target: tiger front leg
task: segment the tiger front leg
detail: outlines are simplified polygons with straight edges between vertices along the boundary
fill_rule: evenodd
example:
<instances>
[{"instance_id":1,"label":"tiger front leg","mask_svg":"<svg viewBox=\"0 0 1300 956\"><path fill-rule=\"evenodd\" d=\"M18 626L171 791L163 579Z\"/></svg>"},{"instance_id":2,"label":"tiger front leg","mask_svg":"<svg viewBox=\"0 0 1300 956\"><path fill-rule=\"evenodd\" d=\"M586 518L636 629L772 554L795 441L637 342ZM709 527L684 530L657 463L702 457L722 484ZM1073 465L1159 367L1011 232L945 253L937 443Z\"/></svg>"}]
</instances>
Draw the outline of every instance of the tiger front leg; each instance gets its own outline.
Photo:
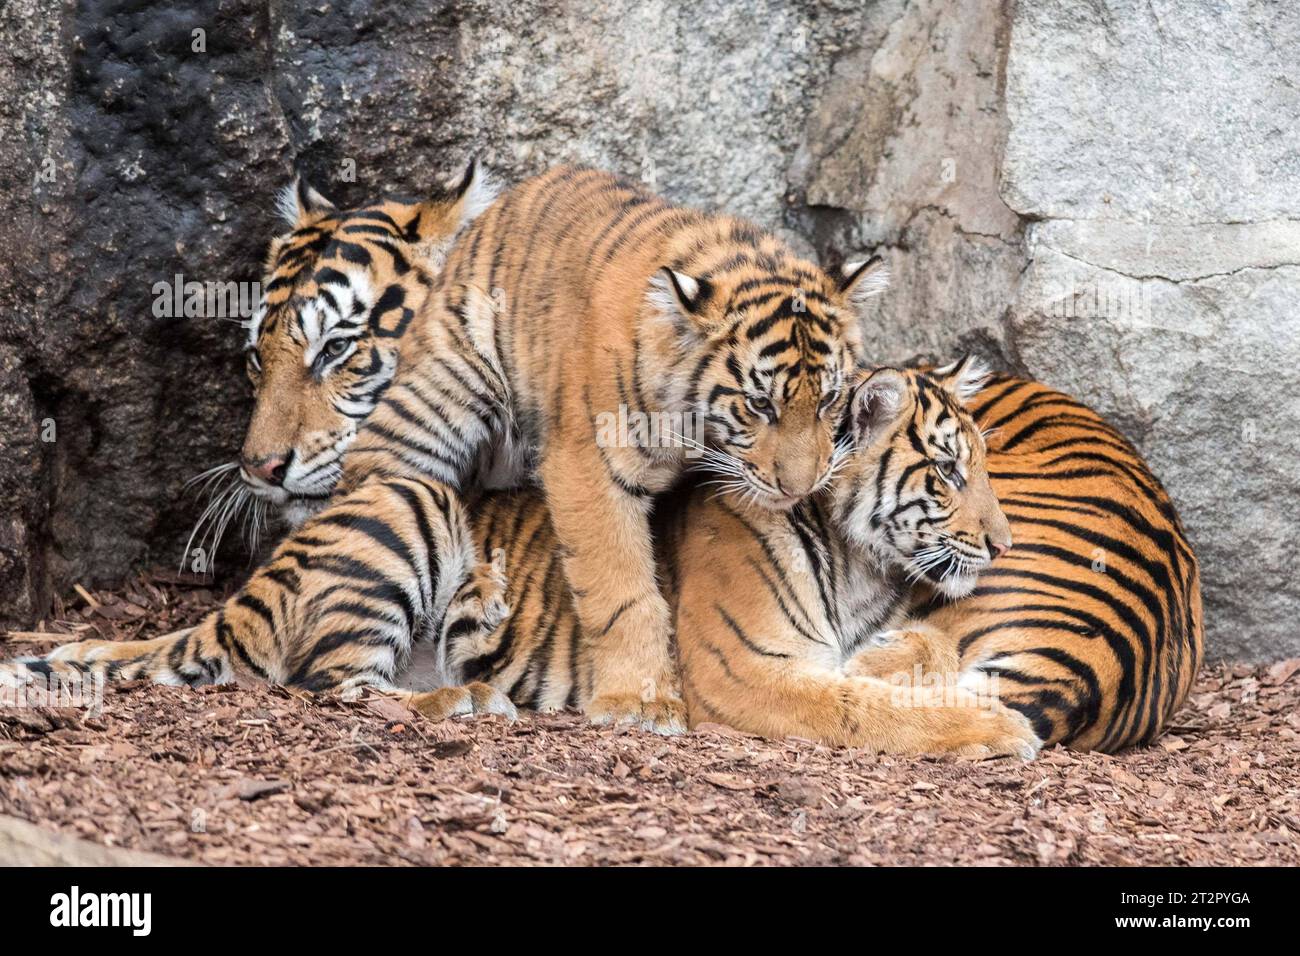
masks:
<instances>
[{"instance_id":1,"label":"tiger front leg","mask_svg":"<svg viewBox=\"0 0 1300 956\"><path fill-rule=\"evenodd\" d=\"M845 674L887 680L911 682L927 678L954 681L961 665L956 640L941 630L921 622L907 622L898 628L880 634L877 642L854 653L845 664Z\"/></svg>"},{"instance_id":2,"label":"tiger front leg","mask_svg":"<svg viewBox=\"0 0 1300 956\"><path fill-rule=\"evenodd\" d=\"M663 734L683 733L688 725L672 651L670 611L658 587L648 515L652 499L616 482L598 447L570 442L554 446L540 467L552 524L564 558L565 573L581 624L583 646L590 652L593 678L583 711L597 724L632 725Z\"/></svg>"}]
</instances>

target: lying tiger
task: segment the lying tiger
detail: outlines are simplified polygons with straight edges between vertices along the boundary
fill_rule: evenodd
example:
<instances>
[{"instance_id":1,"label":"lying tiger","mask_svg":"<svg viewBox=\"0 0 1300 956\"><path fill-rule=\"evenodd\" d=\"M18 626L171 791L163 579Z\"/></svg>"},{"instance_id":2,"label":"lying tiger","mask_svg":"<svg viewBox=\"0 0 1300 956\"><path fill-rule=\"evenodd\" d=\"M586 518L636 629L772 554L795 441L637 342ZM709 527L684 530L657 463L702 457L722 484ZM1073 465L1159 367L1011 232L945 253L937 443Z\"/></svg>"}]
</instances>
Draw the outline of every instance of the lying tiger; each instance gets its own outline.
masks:
<instances>
[{"instance_id":1,"label":"lying tiger","mask_svg":"<svg viewBox=\"0 0 1300 956\"><path fill-rule=\"evenodd\" d=\"M313 690L390 686L416 642L440 632L452 597L474 560L463 496L483 484L537 480L543 487L576 614L590 641L593 691L582 708L596 722L627 722L668 734L685 728L667 604L657 585L649 515L654 495L672 487L690 462L678 439L654 446L600 443L592 431L593 416L624 407L701 422L692 444L741 464L745 493L764 507L786 510L828 484L839 456L835 438L850 376L861 361L858 304L881 287L879 261L856 262L832 274L798 258L775 237L740 219L673 206L634 183L596 170L561 167L514 187L475 217L441 261L421 252L476 206L473 175L453 195L428 204L390 201L342 211L304 187L291 195L292 230L270 246L264 306L250 328L249 373L270 411L253 415L279 443L249 436L240 476L263 497L331 494L323 510L287 538L233 599L184 637L127 648L90 642L58 649L51 659L62 667L194 684L226 679L236 671ZM331 399L289 407L282 399L298 390Z\"/></svg>"},{"instance_id":2,"label":"lying tiger","mask_svg":"<svg viewBox=\"0 0 1300 956\"><path fill-rule=\"evenodd\" d=\"M825 494L785 513L755 508L734 494L713 494L707 485L690 487L659 503L658 531L666 592L673 604L681 674L691 722L715 721L772 737L790 735L896 753L1034 757L1040 742L1028 718L968 687L927 688L912 680L913 667L955 675L959 664L951 642L923 628L903 630L878 647L877 634L905 612L910 579L920 579L953 598L970 592L979 571L1011 547L1010 529L988 482L982 437L957 397L973 366L968 362L933 374L885 368L865 376L854 388L844 424L845 439L853 445ZM554 542L544 501L533 491L497 495L482 503L474 521L480 544L495 560L478 570L456 601L459 615L444 632L452 679L487 684L534 708L579 705L590 692L589 656L553 564Z\"/></svg>"}]
</instances>

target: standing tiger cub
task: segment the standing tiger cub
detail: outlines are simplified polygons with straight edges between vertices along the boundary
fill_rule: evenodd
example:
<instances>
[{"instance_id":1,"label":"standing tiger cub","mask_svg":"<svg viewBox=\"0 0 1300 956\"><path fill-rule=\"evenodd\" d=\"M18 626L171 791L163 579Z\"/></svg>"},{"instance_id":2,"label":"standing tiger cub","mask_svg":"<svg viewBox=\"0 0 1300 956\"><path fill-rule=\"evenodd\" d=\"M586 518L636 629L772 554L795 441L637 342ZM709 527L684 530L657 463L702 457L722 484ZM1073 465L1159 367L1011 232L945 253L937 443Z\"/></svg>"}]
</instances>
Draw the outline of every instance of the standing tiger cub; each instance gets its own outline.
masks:
<instances>
[{"instance_id":1,"label":"standing tiger cub","mask_svg":"<svg viewBox=\"0 0 1300 956\"><path fill-rule=\"evenodd\" d=\"M341 488L345 491L377 475L430 478L460 489L476 465L490 483L520 484L534 473L542 485L566 581L592 660L592 692L584 709L596 722L631 723L666 733L686 729L671 647L669 609L657 585L649 514L654 496L674 485L694 452L727 455L737 462L736 483L760 507L785 510L828 483L836 461L835 433L848 379L860 359L858 300L884 287L876 261L850 264L836 277L794 256L782 243L746 221L673 206L631 182L594 170L561 167L525 183L495 202L450 252L431 311L403 342L401 370L347 454ZM630 432L609 437L601 422L632 417L663 423L658 444ZM681 441L674 423L699 421L698 436Z\"/></svg>"},{"instance_id":2,"label":"standing tiger cub","mask_svg":"<svg viewBox=\"0 0 1300 956\"><path fill-rule=\"evenodd\" d=\"M779 241L746 222L669 205L635 184L594 170L560 168L528 181L496 200L458 239L440 272L403 254L401 241L414 227L377 208L313 215L313 240L289 244L294 273L266 286L279 294L264 322L318 334L322 316L353 316L356 327L303 350L250 355L265 383L297 357L313 376L350 359L365 327L399 340L400 361L390 385L350 390L370 411L351 442L332 503L289 537L239 594L191 633L132 646L70 645L52 655L66 668L87 667L193 683L228 679L234 671L314 689L391 684L417 639L441 633L449 603L473 556L461 494L480 484L518 484L536 476L544 491L566 582L593 663L586 712L597 721L627 722L667 733L686 728L671 647L668 605L658 590L648 516L654 496L673 485L696 450L735 462L735 484L758 506L781 511L828 485L838 460L835 439L848 379L861 358L857 304L884 284L876 261L852 264L835 277L791 254ZM597 422L632 413L661 422L700 421L697 436L649 444L633 434L603 441ZM248 466L269 486L291 474L285 463L319 450L259 447Z\"/></svg>"}]
</instances>

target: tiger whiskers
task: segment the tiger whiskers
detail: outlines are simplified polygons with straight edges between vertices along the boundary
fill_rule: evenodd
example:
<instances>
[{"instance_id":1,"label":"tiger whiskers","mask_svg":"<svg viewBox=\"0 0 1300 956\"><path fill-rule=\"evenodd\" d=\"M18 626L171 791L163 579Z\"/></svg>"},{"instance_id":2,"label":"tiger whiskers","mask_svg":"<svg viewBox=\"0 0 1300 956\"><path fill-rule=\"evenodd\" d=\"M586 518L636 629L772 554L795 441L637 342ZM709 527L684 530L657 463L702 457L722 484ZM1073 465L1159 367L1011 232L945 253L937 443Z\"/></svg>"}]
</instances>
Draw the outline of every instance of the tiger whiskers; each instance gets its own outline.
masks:
<instances>
[{"instance_id":1,"label":"tiger whiskers","mask_svg":"<svg viewBox=\"0 0 1300 956\"><path fill-rule=\"evenodd\" d=\"M936 544L917 550L908 562L908 572L905 578L908 584L915 583L937 566L944 562L952 562L952 552L946 545Z\"/></svg>"},{"instance_id":2,"label":"tiger whiskers","mask_svg":"<svg viewBox=\"0 0 1300 956\"><path fill-rule=\"evenodd\" d=\"M820 492L829 486L835 477L850 461L855 444L851 436L847 436L834 444L827 469L814 485L809 494Z\"/></svg>"},{"instance_id":3,"label":"tiger whiskers","mask_svg":"<svg viewBox=\"0 0 1300 956\"><path fill-rule=\"evenodd\" d=\"M681 443L682 446L699 453L700 457L698 465L720 474L748 482L743 463L740 459L721 450L707 446L684 435L671 431L664 431L665 436Z\"/></svg>"},{"instance_id":4,"label":"tiger whiskers","mask_svg":"<svg viewBox=\"0 0 1300 956\"><path fill-rule=\"evenodd\" d=\"M186 487L199 486L200 493L208 497L209 501L197 520L187 540L178 568L183 572L193 553L196 542L203 561L202 572L209 573L214 570L216 553L230 524L242 514L246 525L249 521L249 510L254 511L253 527L254 541L266 503L255 497L239 475L237 463L230 462L208 469L186 482Z\"/></svg>"}]
</instances>

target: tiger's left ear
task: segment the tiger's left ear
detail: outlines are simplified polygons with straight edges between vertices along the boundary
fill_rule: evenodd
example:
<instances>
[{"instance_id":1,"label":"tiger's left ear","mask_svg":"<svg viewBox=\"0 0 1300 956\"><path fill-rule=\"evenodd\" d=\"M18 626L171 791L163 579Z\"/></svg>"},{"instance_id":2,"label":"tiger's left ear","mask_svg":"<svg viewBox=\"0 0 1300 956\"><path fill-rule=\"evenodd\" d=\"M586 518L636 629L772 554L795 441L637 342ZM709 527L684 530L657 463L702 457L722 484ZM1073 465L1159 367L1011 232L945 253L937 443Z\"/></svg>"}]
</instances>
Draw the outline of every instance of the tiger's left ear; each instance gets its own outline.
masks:
<instances>
[{"instance_id":1,"label":"tiger's left ear","mask_svg":"<svg viewBox=\"0 0 1300 956\"><path fill-rule=\"evenodd\" d=\"M458 183L451 188L452 206L458 219L459 226L463 226L486 210L494 201L499 191L498 184L476 156L471 158Z\"/></svg>"},{"instance_id":2,"label":"tiger's left ear","mask_svg":"<svg viewBox=\"0 0 1300 956\"><path fill-rule=\"evenodd\" d=\"M933 379L961 402L965 403L982 389L991 375L989 368L980 358L972 354L968 354L957 361L934 370L929 376Z\"/></svg>"},{"instance_id":3,"label":"tiger's left ear","mask_svg":"<svg viewBox=\"0 0 1300 956\"><path fill-rule=\"evenodd\" d=\"M281 191L277 199L277 209L282 219L293 229L299 228L307 223L310 219L336 211L336 206L310 185L302 175L298 173L292 183Z\"/></svg>"},{"instance_id":4,"label":"tiger's left ear","mask_svg":"<svg viewBox=\"0 0 1300 956\"><path fill-rule=\"evenodd\" d=\"M671 324L682 342L692 341L700 335L702 313L712 293L712 286L708 279L694 277L664 265L652 276L646 297L651 306Z\"/></svg>"},{"instance_id":5,"label":"tiger's left ear","mask_svg":"<svg viewBox=\"0 0 1300 956\"><path fill-rule=\"evenodd\" d=\"M860 305L868 299L881 293L888 288L890 280L889 270L882 256L875 255L866 260L847 262L842 265L837 280L838 290L847 296L854 305Z\"/></svg>"},{"instance_id":6,"label":"tiger's left ear","mask_svg":"<svg viewBox=\"0 0 1300 956\"><path fill-rule=\"evenodd\" d=\"M852 429L855 445L861 448L867 447L878 438L900 417L908 403L908 385L904 374L895 368L882 367L860 377L855 385L849 401Z\"/></svg>"}]
</instances>

